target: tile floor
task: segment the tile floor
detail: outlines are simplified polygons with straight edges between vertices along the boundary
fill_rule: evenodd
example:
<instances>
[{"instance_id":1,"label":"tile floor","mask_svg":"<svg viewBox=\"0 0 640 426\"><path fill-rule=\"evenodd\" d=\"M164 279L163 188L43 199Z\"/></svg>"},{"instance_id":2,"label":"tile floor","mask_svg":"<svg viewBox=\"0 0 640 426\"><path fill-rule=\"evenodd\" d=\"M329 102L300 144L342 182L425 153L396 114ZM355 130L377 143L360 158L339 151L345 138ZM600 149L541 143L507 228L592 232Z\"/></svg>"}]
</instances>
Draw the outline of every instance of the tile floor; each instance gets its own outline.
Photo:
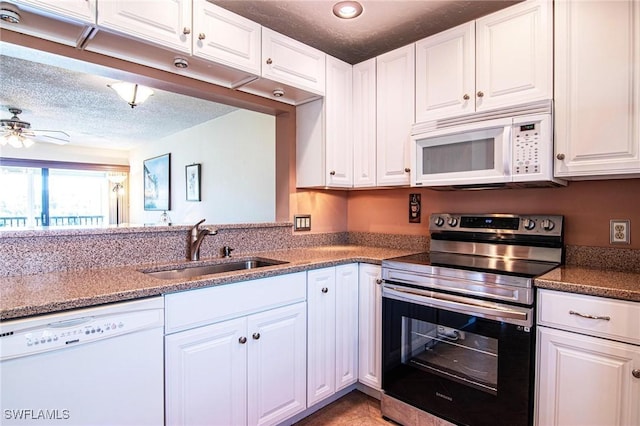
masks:
<instances>
[{"instance_id":1,"label":"tile floor","mask_svg":"<svg viewBox=\"0 0 640 426\"><path fill-rule=\"evenodd\" d=\"M384 420L381 415L380 406L380 401L356 390L355 390L306 418L295 424L295 426L358 426L381 425L391 426L397 423Z\"/></svg>"}]
</instances>

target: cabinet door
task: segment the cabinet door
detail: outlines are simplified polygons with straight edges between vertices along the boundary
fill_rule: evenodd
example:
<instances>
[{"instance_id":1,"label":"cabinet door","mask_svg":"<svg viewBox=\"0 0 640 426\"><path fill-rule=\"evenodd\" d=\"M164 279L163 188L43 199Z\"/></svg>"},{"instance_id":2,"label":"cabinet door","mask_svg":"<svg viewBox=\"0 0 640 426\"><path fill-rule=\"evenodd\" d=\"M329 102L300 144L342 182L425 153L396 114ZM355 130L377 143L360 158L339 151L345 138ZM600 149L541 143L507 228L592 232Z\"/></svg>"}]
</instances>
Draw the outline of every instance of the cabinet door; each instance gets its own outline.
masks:
<instances>
[{"instance_id":1,"label":"cabinet door","mask_svg":"<svg viewBox=\"0 0 640 426\"><path fill-rule=\"evenodd\" d=\"M327 184L331 187L345 187L349 188L353 186L353 151L352 126L352 66L332 57L327 57L325 108L326 121L325 144L326 144Z\"/></svg>"},{"instance_id":2,"label":"cabinet door","mask_svg":"<svg viewBox=\"0 0 640 426\"><path fill-rule=\"evenodd\" d=\"M306 409L305 397L306 387L306 303L302 302L253 315L248 318L248 399L248 425L268 425L277 424Z\"/></svg>"},{"instance_id":3,"label":"cabinet door","mask_svg":"<svg viewBox=\"0 0 640 426\"><path fill-rule=\"evenodd\" d=\"M381 341L382 319L382 301L380 280L381 276L381 269L379 265L360 264L359 269L359 382L378 390L381 388L381 361L382 345Z\"/></svg>"},{"instance_id":4,"label":"cabinet door","mask_svg":"<svg viewBox=\"0 0 640 426\"><path fill-rule=\"evenodd\" d=\"M325 53L264 27L262 27L262 76L269 79L291 85L321 95L325 94Z\"/></svg>"},{"instance_id":5,"label":"cabinet door","mask_svg":"<svg viewBox=\"0 0 640 426\"><path fill-rule=\"evenodd\" d=\"M377 186L409 185L410 179L409 159L410 138L411 128L414 121L414 102L415 58L414 43L384 54L377 57Z\"/></svg>"},{"instance_id":6,"label":"cabinet door","mask_svg":"<svg viewBox=\"0 0 640 426\"><path fill-rule=\"evenodd\" d=\"M48 11L60 16L70 18L82 22L92 24L96 24L96 0L16 0L15 4L22 4L31 5L41 10Z\"/></svg>"},{"instance_id":7,"label":"cabinet door","mask_svg":"<svg viewBox=\"0 0 640 426\"><path fill-rule=\"evenodd\" d=\"M564 1L555 3L555 112L556 148L555 175L563 177L640 174L640 52L640 3L636 1L595 1L585 2Z\"/></svg>"},{"instance_id":8,"label":"cabinet door","mask_svg":"<svg viewBox=\"0 0 640 426\"><path fill-rule=\"evenodd\" d=\"M335 334L335 385L335 390L338 391L357 382L358 378L358 277L358 264L339 265L335 270L336 283Z\"/></svg>"},{"instance_id":9,"label":"cabinet door","mask_svg":"<svg viewBox=\"0 0 640 426\"><path fill-rule=\"evenodd\" d=\"M640 347L588 336L542 327L538 327L538 351L536 395L536 424L542 426L565 425L599 425L616 426L640 424L640 379L633 376L633 370L640 371Z\"/></svg>"},{"instance_id":10,"label":"cabinet door","mask_svg":"<svg viewBox=\"0 0 640 426\"><path fill-rule=\"evenodd\" d=\"M194 0L193 5L194 10L193 17L193 55L252 73L256 76L260 76L261 68L261 26L256 23L213 4L205 0Z\"/></svg>"},{"instance_id":11,"label":"cabinet door","mask_svg":"<svg viewBox=\"0 0 640 426\"><path fill-rule=\"evenodd\" d=\"M473 21L416 42L416 123L454 116L475 111L475 22Z\"/></svg>"},{"instance_id":12,"label":"cabinet door","mask_svg":"<svg viewBox=\"0 0 640 426\"><path fill-rule=\"evenodd\" d=\"M307 330L308 346L307 350L308 358L307 374L308 378L307 389L307 401L309 406L335 393L336 363L336 290L335 267L326 268L308 271L307 276L308 332Z\"/></svg>"},{"instance_id":13,"label":"cabinet door","mask_svg":"<svg viewBox=\"0 0 640 426\"><path fill-rule=\"evenodd\" d=\"M538 100L551 99L553 94L553 66L552 5L548 0L532 0L518 4L476 20L476 111L484 110Z\"/></svg>"},{"instance_id":14,"label":"cabinet door","mask_svg":"<svg viewBox=\"0 0 640 426\"><path fill-rule=\"evenodd\" d=\"M246 340L246 318L241 318L165 336L166 424L171 425L246 425L247 344L241 342Z\"/></svg>"},{"instance_id":15,"label":"cabinet door","mask_svg":"<svg viewBox=\"0 0 640 426\"><path fill-rule=\"evenodd\" d=\"M191 54L192 9L190 0L157 0L152 5L146 0L110 0L99 2L98 25L137 38L175 50Z\"/></svg>"},{"instance_id":16,"label":"cabinet door","mask_svg":"<svg viewBox=\"0 0 640 426\"><path fill-rule=\"evenodd\" d=\"M353 66L353 119L352 123L353 129L353 187L376 187L376 58L372 59Z\"/></svg>"}]
</instances>

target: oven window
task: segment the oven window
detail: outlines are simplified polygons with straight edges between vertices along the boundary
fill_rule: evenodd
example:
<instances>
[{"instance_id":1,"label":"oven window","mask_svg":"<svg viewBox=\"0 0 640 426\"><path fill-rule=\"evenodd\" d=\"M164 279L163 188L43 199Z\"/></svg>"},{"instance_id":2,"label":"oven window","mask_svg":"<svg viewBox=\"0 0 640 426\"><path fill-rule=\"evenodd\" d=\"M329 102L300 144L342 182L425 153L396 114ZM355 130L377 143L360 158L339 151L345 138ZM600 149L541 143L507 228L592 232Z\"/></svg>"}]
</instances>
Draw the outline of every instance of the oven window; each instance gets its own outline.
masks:
<instances>
[{"instance_id":1,"label":"oven window","mask_svg":"<svg viewBox=\"0 0 640 426\"><path fill-rule=\"evenodd\" d=\"M401 360L403 364L422 370L439 375L494 395L497 394L498 372L498 339L473 333L464 329L472 327L476 317L470 317L468 322L457 329L434 323L402 316L402 349Z\"/></svg>"},{"instance_id":2,"label":"oven window","mask_svg":"<svg viewBox=\"0 0 640 426\"><path fill-rule=\"evenodd\" d=\"M494 169L494 152L495 138L487 138L464 142L436 145L422 148L423 161L422 162L423 168L422 173L425 175L447 173L477 171Z\"/></svg>"}]
</instances>

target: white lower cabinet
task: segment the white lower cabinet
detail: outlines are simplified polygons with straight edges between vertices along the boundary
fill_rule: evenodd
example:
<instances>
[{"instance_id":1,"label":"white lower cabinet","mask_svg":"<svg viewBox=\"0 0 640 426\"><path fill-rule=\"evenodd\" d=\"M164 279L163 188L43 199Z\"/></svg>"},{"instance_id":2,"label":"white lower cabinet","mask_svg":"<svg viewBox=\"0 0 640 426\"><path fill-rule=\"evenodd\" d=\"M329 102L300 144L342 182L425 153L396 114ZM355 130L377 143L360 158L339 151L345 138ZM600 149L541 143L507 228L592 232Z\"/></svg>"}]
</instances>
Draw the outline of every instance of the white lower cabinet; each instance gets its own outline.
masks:
<instances>
[{"instance_id":1,"label":"white lower cabinet","mask_svg":"<svg viewBox=\"0 0 640 426\"><path fill-rule=\"evenodd\" d=\"M339 266L307 271L308 313L308 329L307 404L311 406L340 390L356 382L358 378L358 264L348 264Z\"/></svg>"},{"instance_id":2,"label":"white lower cabinet","mask_svg":"<svg viewBox=\"0 0 640 426\"><path fill-rule=\"evenodd\" d=\"M640 304L603 298L540 290L539 295L537 346L535 424L541 426L579 425L626 426L640 424L640 347L637 342L640 332L638 327L640 315ZM594 335L616 337L616 341Z\"/></svg>"},{"instance_id":3,"label":"white lower cabinet","mask_svg":"<svg viewBox=\"0 0 640 426\"><path fill-rule=\"evenodd\" d=\"M207 311L203 307L208 306L212 323L176 332L165 337L166 425L270 425L279 423L306 409L306 332L305 273L299 273L167 295L165 299L168 330L203 322ZM287 304L297 299L297 303Z\"/></svg>"},{"instance_id":4,"label":"white lower cabinet","mask_svg":"<svg viewBox=\"0 0 640 426\"><path fill-rule=\"evenodd\" d=\"M359 264L359 382L377 390L381 390L381 364L382 344L381 340L382 320L381 268L379 265L365 264Z\"/></svg>"}]
</instances>

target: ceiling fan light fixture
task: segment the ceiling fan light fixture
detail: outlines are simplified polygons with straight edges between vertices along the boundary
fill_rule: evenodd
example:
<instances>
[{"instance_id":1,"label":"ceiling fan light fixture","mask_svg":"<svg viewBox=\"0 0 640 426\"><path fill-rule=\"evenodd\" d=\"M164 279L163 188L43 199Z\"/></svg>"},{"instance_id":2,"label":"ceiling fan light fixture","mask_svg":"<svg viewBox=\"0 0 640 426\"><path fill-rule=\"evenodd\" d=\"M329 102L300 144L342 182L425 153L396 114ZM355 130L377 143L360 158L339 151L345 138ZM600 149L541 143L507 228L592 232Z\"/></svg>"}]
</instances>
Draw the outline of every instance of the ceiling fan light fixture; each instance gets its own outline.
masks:
<instances>
[{"instance_id":1,"label":"ceiling fan light fixture","mask_svg":"<svg viewBox=\"0 0 640 426\"><path fill-rule=\"evenodd\" d=\"M111 88L124 100L133 108L136 106L141 104L154 94L153 90L151 88L133 83L123 82L117 82L107 85Z\"/></svg>"},{"instance_id":2,"label":"ceiling fan light fixture","mask_svg":"<svg viewBox=\"0 0 640 426\"><path fill-rule=\"evenodd\" d=\"M336 17L343 19L352 19L357 17L361 15L363 11L363 6L359 2L355 1L343 1L336 3L333 7L333 12Z\"/></svg>"},{"instance_id":3,"label":"ceiling fan light fixture","mask_svg":"<svg viewBox=\"0 0 640 426\"><path fill-rule=\"evenodd\" d=\"M13 132L0 139L0 144L3 146L7 145L11 146L15 148L27 148L31 147L35 142L30 139L25 137L16 132Z\"/></svg>"}]
</instances>

